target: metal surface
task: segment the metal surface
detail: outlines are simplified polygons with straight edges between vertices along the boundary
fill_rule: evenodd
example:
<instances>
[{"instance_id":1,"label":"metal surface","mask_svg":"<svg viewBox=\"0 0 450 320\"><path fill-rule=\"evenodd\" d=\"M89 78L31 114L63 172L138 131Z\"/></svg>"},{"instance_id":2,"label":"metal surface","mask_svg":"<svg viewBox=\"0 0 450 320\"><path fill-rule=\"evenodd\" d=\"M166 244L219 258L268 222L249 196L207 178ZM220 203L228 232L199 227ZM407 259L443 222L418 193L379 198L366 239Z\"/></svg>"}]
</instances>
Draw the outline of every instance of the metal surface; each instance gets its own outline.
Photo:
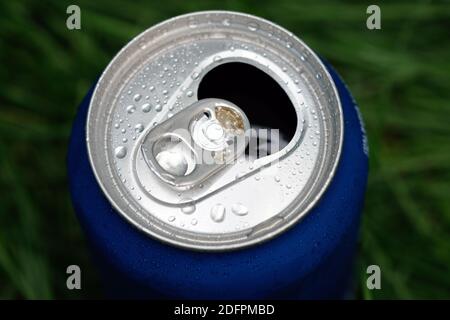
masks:
<instances>
[{"instance_id":1,"label":"metal surface","mask_svg":"<svg viewBox=\"0 0 450 320\"><path fill-rule=\"evenodd\" d=\"M141 148L143 157L149 167L157 177L171 186L181 190L187 190L200 185L219 171L231 166L236 158L243 154L248 143L245 134L250 128L249 122L243 111L230 102L220 99L210 99L201 100L184 109L160 124L155 126L149 126L149 132L145 134ZM140 182L145 185L145 180Z\"/></svg>"},{"instance_id":2,"label":"metal surface","mask_svg":"<svg viewBox=\"0 0 450 320\"><path fill-rule=\"evenodd\" d=\"M87 145L92 168L104 193L120 214L144 232L174 245L203 250L226 250L240 248L266 240L287 229L307 213L318 201L332 178L340 156L343 134L343 122L340 102L332 79L320 60L307 46L291 33L268 21L246 14L218 11L194 13L170 19L143 32L122 49L109 65L98 82L90 106L87 123ZM207 179L201 184L184 191L175 191L151 171L140 150L146 131L196 102L198 86L205 74L218 65L234 61L248 63L267 73L282 86L294 106L297 117L297 128L291 141L279 152L255 160L242 157L234 164L212 179Z\"/></svg>"}]
</instances>

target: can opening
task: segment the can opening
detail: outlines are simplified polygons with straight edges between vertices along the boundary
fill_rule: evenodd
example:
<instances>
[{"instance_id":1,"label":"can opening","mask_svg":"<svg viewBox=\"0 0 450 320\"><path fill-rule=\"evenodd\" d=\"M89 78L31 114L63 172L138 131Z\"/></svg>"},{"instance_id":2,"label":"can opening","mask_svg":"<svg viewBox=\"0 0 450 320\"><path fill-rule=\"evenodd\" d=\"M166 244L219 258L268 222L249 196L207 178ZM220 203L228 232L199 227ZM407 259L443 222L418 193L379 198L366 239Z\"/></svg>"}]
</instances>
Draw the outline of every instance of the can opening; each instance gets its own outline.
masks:
<instances>
[{"instance_id":1,"label":"can opening","mask_svg":"<svg viewBox=\"0 0 450 320\"><path fill-rule=\"evenodd\" d=\"M281 86L268 74L256 67L246 63L238 62L229 62L220 65L211 70L204 76L199 85L198 92L198 99L211 98L219 98L227 100L234 103L242 109L248 117L253 129L278 129L279 131L279 150L288 144L293 137L295 133L297 125L297 116L293 105L287 94ZM271 144L270 135L260 136L257 134L258 143L254 144L250 144L245 153L249 155L249 147L254 145L258 146L258 151L250 154L257 154L257 158L269 155L272 149L267 146Z\"/></svg>"}]
</instances>

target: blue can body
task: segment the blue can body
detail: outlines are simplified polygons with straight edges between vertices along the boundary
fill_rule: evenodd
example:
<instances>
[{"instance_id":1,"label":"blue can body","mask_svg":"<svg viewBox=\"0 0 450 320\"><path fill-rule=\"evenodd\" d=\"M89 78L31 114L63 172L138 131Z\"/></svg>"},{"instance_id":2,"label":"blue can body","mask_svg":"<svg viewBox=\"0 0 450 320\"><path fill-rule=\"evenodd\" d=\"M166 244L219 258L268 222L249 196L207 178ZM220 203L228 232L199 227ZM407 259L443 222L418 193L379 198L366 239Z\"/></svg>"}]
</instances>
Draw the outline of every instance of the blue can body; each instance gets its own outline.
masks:
<instances>
[{"instance_id":1,"label":"blue can body","mask_svg":"<svg viewBox=\"0 0 450 320\"><path fill-rule=\"evenodd\" d=\"M72 197L75 210L91 245L94 259L99 267L101 276L109 297L127 298L221 299L328 299L343 298L348 288L357 241L360 218L367 181L368 161L365 135L357 108L347 88L334 70L326 64L338 89L344 116L344 139L341 157L334 178L319 202L301 221L279 236L255 246L228 252L201 252L178 248L154 239L135 228L114 210L102 192L95 178L88 159L85 129L86 120L92 89L87 95L79 108L73 127L68 154L68 168Z\"/></svg>"}]
</instances>

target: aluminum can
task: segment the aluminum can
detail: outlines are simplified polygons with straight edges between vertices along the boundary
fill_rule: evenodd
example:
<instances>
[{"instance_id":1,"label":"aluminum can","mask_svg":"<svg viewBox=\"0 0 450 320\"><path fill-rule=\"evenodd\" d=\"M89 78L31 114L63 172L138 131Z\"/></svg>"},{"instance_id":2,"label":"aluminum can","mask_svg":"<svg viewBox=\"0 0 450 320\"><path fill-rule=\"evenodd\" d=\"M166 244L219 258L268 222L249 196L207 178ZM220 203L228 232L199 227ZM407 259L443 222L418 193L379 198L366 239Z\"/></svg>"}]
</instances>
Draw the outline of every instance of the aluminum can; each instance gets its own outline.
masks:
<instances>
[{"instance_id":1,"label":"aluminum can","mask_svg":"<svg viewBox=\"0 0 450 320\"><path fill-rule=\"evenodd\" d=\"M357 107L348 90L334 70L295 35L272 22L247 14L222 11L208 11L188 14L170 19L148 29L130 41L112 60L80 106L73 128L68 155L70 186L75 210L89 239L108 294L114 297L131 298L230 299L280 298L299 299L342 298L348 288L368 173L368 149L363 125Z\"/></svg>"}]
</instances>

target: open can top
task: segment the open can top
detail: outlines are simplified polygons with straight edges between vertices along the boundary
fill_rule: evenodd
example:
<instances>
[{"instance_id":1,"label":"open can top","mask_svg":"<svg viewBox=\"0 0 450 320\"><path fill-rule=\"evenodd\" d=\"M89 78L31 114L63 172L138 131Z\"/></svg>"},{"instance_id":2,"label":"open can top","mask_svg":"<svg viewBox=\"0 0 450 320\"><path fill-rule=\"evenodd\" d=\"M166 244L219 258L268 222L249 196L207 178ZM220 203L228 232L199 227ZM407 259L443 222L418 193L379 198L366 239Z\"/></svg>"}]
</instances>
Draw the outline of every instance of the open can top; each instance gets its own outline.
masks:
<instances>
[{"instance_id":1,"label":"open can top","mask_svg":"<svg viewBox=\"0 0 450 320\"><path fill-rule=\"evenodd\" d=\"M174 245L201 250L231 250L262 242L280 233L298 221L317 203L332 178L340 157L343 135L343 122L340 101L333 80L316 54L292 33L266 20L246 14L222 11L208 11L184 15L167 20L143 32L127 44L110 63L99 80L90 103L86 129L88 153L95 176L105 195L118 212L136 227L154 237ZM237 102L214 96L205 98L199 97L199 89L206 76L216 68L235 63L250 65L267 75L281 88L291 104L296 120L290 139L277 141L280 148L263 156L251 154L252 141L270 141L275 144L277 129L273 127L255 139L253 134L259 130L259 125L246 116L247 108ZM276 101L269 109L275 116L286 111ZM220 81L233 82L243 74L235 74ZM206 155L212 162L205 161Z\"/></svg>"}]
</instances>

